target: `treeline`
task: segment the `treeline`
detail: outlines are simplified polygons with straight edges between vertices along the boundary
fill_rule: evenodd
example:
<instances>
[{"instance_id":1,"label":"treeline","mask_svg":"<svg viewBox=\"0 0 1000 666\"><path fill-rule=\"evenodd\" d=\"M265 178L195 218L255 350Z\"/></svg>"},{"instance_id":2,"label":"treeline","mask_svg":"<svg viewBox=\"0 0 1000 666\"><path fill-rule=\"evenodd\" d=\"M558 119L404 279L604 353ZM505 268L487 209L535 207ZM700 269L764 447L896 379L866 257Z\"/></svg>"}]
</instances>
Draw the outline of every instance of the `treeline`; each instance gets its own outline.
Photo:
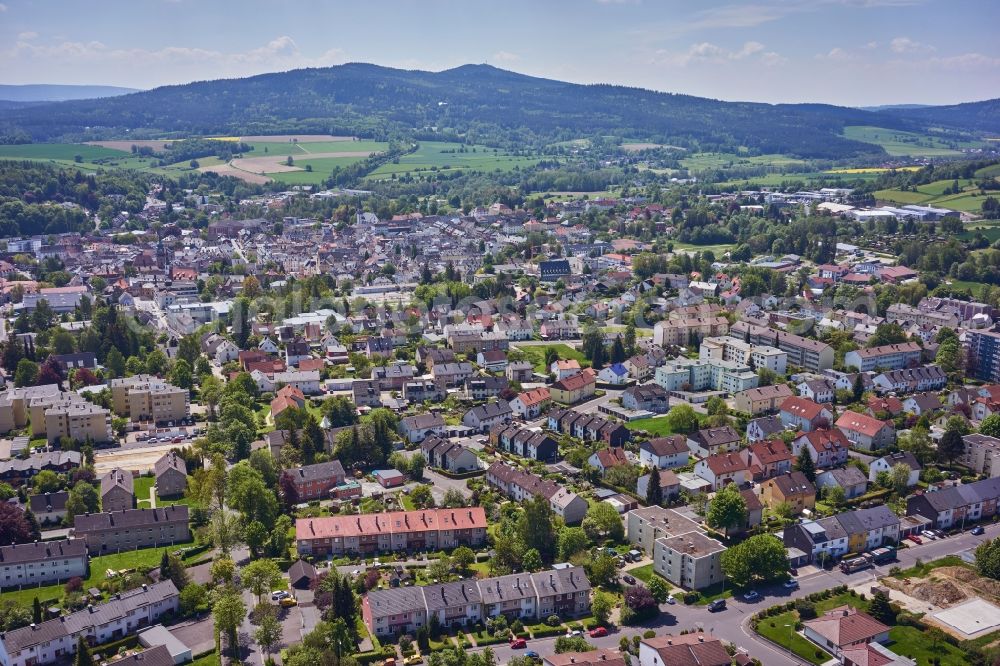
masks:
<instances>
[{"instance_id":1,"label":"treeline","mask_svg":"<svg viewBox=\"0 0 1000 666\"><path fill-rule=\"evenodd\" d=\"M111 197L117 200L121 209L136 212L142 210L149 181L148 175L122 170L85 173L75 169L62 169L34 162L0 161L0 199L19 200L26 204L57 203L71 202L90 210L98 210L104 198Z\"/></svg>"},{"instance_id":2,"label":"treeline","mask_svg":"<svg viewBox=\"0 0 1000 666\"><path fill-rule=\"evenodd\" d=\"M157 153L160 158L160 166L212 156L215 156L224 161L230 160L233 156L252 151L254 146L241 142L224 141L209 139L186 139L167 143L163 151Z\"/></svg>"}]
</instances>

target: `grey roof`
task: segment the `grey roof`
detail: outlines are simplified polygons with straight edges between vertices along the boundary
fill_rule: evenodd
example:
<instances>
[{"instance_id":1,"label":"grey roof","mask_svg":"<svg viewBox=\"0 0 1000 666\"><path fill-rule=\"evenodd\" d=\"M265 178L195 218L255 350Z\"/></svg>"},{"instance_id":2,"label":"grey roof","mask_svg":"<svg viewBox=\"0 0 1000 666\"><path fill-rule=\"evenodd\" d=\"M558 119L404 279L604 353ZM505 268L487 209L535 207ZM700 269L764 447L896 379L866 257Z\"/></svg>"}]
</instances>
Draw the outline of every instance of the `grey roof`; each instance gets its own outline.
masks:
<instances>
[{"instance_id":1,"label":"grey roof","mask_svg":"<svg viewBox=\"0 0 1000 666\"><path fill-rule=\"evenodd\" d=\"M406 417L401 420L401 425L406 428L413 429L423 429L445 425L444 418L438 414L420 414Z\"/></svg>"},{"instance_id":2,"label":"grey roof","mask_svg":"<svg viewBox=\"0 0 1000 666\"><path fill-rule=\"evenodd\" d=\"M833 478L840 487L848 487L863 484L867 484L868 480L860 470L853 466L849 466L844 468L835 468L822 473L824 475L828 475Z\"/></svg>"},{"instance_id":3,"label":"grey roof","mask_svg":"<svg viewBox=\"0 0 1000 666\"><path fill-rule=\"evenodd\" d=\"M286 470L296 481L304 482L309 481L320 481L345 476L345 471L339 459L331 461L303 466Z\"/></svg>"},{"instance_id":4,"label":"grey roof","mask_svg":"<svg viewBox=\"0 0 1000 666\"><path fill-rule=\"evenodd\" d=\"M115 666L174 666L174 661L169 649L164 645L160 645L135 653L129 656L123 657L114 661Z\"/></svg>"},{"instance_id":5,"label":"grey roof","mask_svg":"<svg viewBox=\"0 0 1000 666\"><path fill-rule=\"evenodd\" d=\"M656 438L640 444L640 450L649 452L657 456L664 456L684 453L688 453L685 435L673 435L671 436Z\"/></svg>"},{"instance_id":6,"label":"grey roof","mask_svg":"<svg viewBox=\"0 0 1000 666\"><path fill-rule=\"evenodd\" d=\"M382 590L373 590L367 593L367 600L372 616L376 618L381 617L404 614L411 612L415 609L426 609L424 598L424 588L418 587L402 587Z\"/></svg>"},{"instance_id":7,"label":"grey roof","mask_svg":"<svg viewBox=\"0 0 1000 666\"><path fill-rule=\"evenodd\" d=\"M116 528L147 527L155 523L180 522L187 523L189 519L188 506L181 504L166 507L153 509L132 509L115 512L98 513L78 515L74 519L74 527L77 534Z\"/></svg>"},{"instance_id":8,"label":"grey roof","mask_svg":"<svg viewBox=\"0 0 1000 666\"><path fill-rule=\"evenodd\" d=\"M482 600L478 585L474 580L438 584L426 587L424 591L425 600L427 609L432 612L437 610L472 604L480 604Z\"/></svg>"},{"instance_id":9,"label":"grey roof","mask_svg":"<svg viewBox=\"0 0 1000 666\"><path fill-rule=\"evenodd\" d=\"M74 451L54 451L34 454L25 459L14 459L6 461L0 461L0 473L9 472L17 472L38 471L60 467L64 465L79 466L81 462L81 453Z\"/></svg>"},{"instance_id":10,"label":"grey roof","mask_svg":"<svg viewBox=\"0 0 1000 666\"><path fill-rule=\"evenodd\" d=\"M750 423L755 423L764 435L769 435L781 432L784 430L784 426L779 417L775 416L767 416L752 420Z\"/></svg>"},{"instance_id":11,"label":"grey roof","mask_svg":"<svg viewBox=\"0 0 1000 666\"><path fill-rule=\"evenodd\" d=\"M850 534L855 534L883 528L892 525L898 525L899 519L885 504L873 507L842 513L837 516L845 530Z\"/></svg>"},{"instance_id":12,"label":"grey roof","mask_svg":"<svg viewBox=\"0 0 1000 666\"><path fill-rule=\"evenodd\" d=\"M1000 498L1000 476L933 492L927 492L922 496L938 511L943 511L966 505Z\"/></svg>"},{"instance_id":13,"label":"grey roof","mask_svg":"<svg viewBox=\"0 0 1000 666\"><path fill-rule=\"evenodd\" d=\"M81 539L63 539L56 541L27 543L0 547L0 563L5 565L47 561L53 559L60 559L80 557L86 557L87 551L85 542Z\"/></svg>"},{"instance_id":14,"label":"grey roof","mask_svg":"<svg viewBox=\"0 0 1000 666\"><path fill-rule=\"evenodd\" d=\"M177 455L175 451L170 451L157 460L154 465L155 476L158 478L165 473L171 470L177 471L186 476L186 465L183 459Z\"/></svg>"},{"instance_id":15,"label":"grey roof","mask_svg":"<svg viewBox=\"0 0 1000 666\"><path fill-rule=\"evenodd\" d=\"M506 401L495 401L474 407L468 413L473 415L480 420L507 416L512 414L512 410Z\"/></svg>"},{"instance_id":16,"label":"grey roof","mask_svg":"<svg viewBox=\"0 0 1000 666\"><path fill-rule=\"evenodd\" d=\"M591 584L581 567L571 567L564 569L538 572L531 575L532 581L540 597L545 597L560 594L567 594L591 590Z\"/></svg>"},{"instance_id":17,"label":"grey roof","mask_svg":"<svg viewBox=\"0 0 1000 666\"><path fill-rule=\"evenodd\" d=\"M178 590L170 579L117 594L107 602L31 626L24 627L0 634L9 654L18 653L26 648L77 634L92 627L101 626L120 619L139 608L169 599L178 595Z\"/></svg>"},{"instance_id":18,"label":"grey roof","mask_svg":"<svg viewBox=\"0 0 1000 666\"><path fill-rule=\"evenodd\" d=\"M821 541L825 540L827 541L846 538L848 535L837 516L832 516L815 521L814 525L818 525L822 530L821 534L825 535L825 538L820 538ZM807 528L807 534L813 532Z\"/></svg>"},{"instance_id":19,"label":"grey roof","mask_svg":"<svg viewBox=\"0 0 1000 666\"><path fill-rule=\"evenodd\" d=\"M68 491L61 491L57 492L31 495L28 499L28 504L31 511L36 514L64 510L69 496Z\"/></svg>"},{"instance_id":20,"label":"grey roof","mask_svg":"<svg viewBox=\"0 0 1000 666\"><path fill-rule=\"evenodd\" d=\"M305 577L311 581L317 577L317 572L314 566L303 560L299 559L288 569L288 578L293 584Z\"/></svg>"},{"instance_id":21,"label":"grey roof","mask_svg":"<svg viewBox=\"0 0 1000 666\"><path fill-rule=\"evenodd\" d=\"M884 456L881 460L884 460L890 468L898 464L903 464L908 466L911 470L918 471L922 470L922 466L912 453L908 451L901 451Z\"/></svg>"},{"instance_id":22,"label":"grey roof","mask_svg":"<svg viewBox=\"0 0 1000 666\"><path fill-rule=\"evenodd\" d=\"M131 472L116 468L102 476L100 493L102 497L115 488L121 488L130 494L134 494L134 480Z\"/></svg>"},{"instance_id":23,"label":"grey roof","mask_svg":"<svg viewBox=\"0 0 1000 666\"><path fill-rule=\"evenodd\" d=\"M512 601L535 597L536 590L529 574L523 573L519 574L512 574L480 581L479 586L483 604L489 604L500 603L506 601Z\"/></svg>"}]
</instances>

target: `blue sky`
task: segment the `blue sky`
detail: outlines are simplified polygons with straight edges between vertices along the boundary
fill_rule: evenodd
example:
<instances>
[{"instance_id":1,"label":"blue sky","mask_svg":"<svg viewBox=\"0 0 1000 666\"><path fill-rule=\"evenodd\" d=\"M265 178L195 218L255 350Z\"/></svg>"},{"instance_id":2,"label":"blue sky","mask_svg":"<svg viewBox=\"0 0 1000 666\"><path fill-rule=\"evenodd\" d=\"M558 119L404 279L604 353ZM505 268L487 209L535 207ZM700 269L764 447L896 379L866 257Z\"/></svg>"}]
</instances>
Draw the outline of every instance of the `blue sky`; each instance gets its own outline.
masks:
<instances>
[{"instance_id":1,"label":"blue sky","mask_svg":"<svg viewBox=\"0 0 1000 666\"><path fill-rule=\"evenodd\" d=\"M0 83L84 83L146 87L356 61L399 67L439 70L467 63L486 63L528 74L583 83L607 82L724 99L776 102L814 101L850 105L905 103L950 103L1000 97L1000 2L996 0L755 0L743 3L707 0L358 0L352 2L299 0L0 0Z\"/></svg>"}]
</instances>

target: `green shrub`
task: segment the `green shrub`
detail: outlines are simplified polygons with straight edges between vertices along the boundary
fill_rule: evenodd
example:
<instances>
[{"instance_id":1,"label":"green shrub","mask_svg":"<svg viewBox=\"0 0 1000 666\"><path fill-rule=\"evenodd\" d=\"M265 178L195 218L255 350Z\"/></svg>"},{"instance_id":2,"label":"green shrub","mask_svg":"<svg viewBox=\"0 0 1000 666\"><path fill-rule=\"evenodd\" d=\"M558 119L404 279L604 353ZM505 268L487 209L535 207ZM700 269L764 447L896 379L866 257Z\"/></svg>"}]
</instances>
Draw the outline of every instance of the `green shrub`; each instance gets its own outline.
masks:
<instances>
[{"instance_id":1,"label":"green shrub","mask_svg":"<svg viewBox=\"0 0 1000 666\"><path fill-rule=\"evenodd\" d=\"M654 638L656 634L654 630L648 630L643 633L643 638L648 639Z\"/></svg>"}]
</instances>

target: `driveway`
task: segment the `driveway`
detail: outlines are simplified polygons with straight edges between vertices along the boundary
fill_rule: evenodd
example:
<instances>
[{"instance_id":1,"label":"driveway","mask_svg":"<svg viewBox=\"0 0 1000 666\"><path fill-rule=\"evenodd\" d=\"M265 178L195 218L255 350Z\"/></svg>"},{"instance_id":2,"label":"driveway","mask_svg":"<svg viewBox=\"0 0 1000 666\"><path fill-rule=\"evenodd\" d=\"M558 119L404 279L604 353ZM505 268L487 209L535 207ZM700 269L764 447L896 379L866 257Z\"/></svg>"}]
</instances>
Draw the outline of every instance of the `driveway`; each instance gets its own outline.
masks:
<instances>
[{"instance_id":1,"label":"driveway","mask_svg":"<svg viewBox=\"0 0 1000 666\"><path fill-rule=\"evenodd\" d=\"M171 634L191 649L193 655L201 654L215 649L214 636L214 623L210 614L206 614L203 618L178 624L168 628Z\"/></svg>"}]
</instances>

